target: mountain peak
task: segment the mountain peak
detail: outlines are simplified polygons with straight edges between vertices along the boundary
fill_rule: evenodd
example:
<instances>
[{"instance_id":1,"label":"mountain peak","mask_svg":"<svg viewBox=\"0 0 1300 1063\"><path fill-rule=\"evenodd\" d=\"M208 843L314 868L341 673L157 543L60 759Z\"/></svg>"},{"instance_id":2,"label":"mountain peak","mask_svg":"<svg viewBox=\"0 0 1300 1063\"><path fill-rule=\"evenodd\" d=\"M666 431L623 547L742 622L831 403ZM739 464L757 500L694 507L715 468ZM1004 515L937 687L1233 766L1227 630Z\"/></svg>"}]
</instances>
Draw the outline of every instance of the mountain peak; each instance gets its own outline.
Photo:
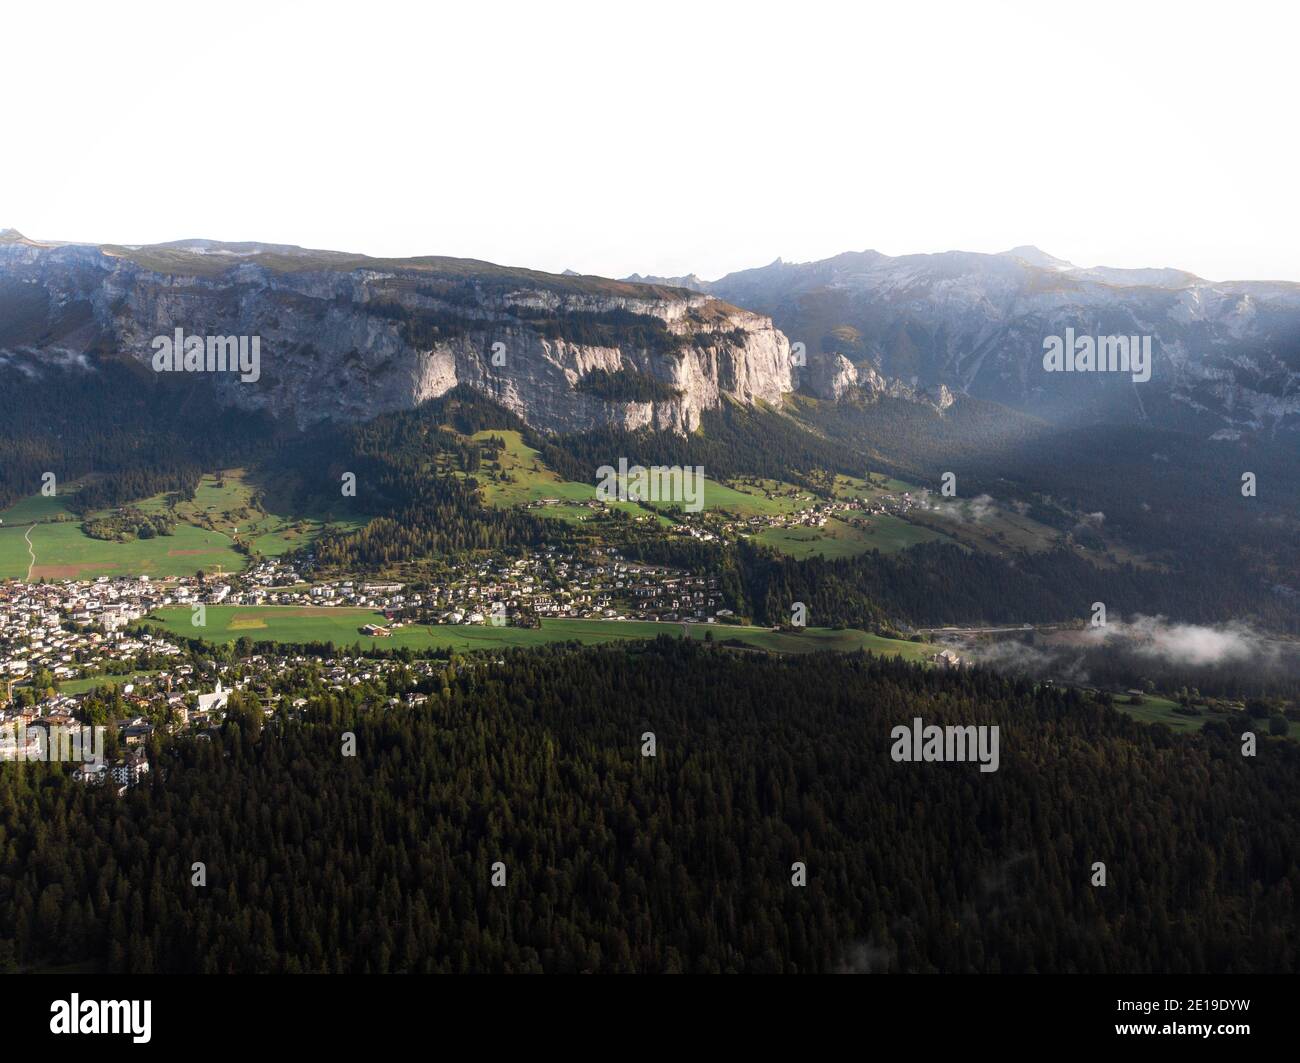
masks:
<instances>
[{"instance_id":1,"label":"mountain peak","mask_svg":"<svg viewBox=\"0 0 1300 1063\"><path fill-rule=\"evenodd\" d=\"M1046 269L1068 269L1073 268L1073 263L1055 257L1032 245L1021 245L1001 253L1001 257L1008 257L1017 258L1033 266Z\"/></svg>"}]
</instances>

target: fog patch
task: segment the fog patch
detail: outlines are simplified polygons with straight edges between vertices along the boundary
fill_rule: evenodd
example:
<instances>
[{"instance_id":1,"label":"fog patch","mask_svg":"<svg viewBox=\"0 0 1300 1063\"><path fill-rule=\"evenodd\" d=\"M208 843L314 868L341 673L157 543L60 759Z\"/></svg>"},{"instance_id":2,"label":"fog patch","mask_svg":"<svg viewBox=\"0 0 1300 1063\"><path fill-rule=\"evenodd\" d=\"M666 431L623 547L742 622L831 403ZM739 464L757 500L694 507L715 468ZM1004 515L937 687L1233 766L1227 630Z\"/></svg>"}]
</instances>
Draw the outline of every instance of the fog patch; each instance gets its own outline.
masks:
<instances>
[{"instance_id":1,"label":"fog patch","mask_svg":"<svg viewBox=\"0 0 1300 1063\"><path fill-rule=\"evenodd\" d=\"M987 494L981 494L970 500L936 500L933 494L922 497L920 508L944 518L961 523L980 523L992 516L996 515L997 510L993 497Z\"/></svg>"},{"instance_id":2,"label":"fog patch","mask_svg":"<svg viewBox=\"0 0 1300 1063\"><path fill-rule=\"evenodd\" d=\"M1278 654L1278 645L1266 639L1247 624L1235 621L1213 626L1183 623L1170 623L1163 616L1149 617L1139 615L1131 622L1112 622L1102 627L1085 629L1085 637L1100 645L1118 642L1139 656L1161 660L1168 663L1196 666L1210 666L1259 658L1271 661Z\"/></svg>"},{"instance_id":3,"label":"fog patch","mask_svg":"<svg viewBox=\"0 0 1300 1063\"><path fill-rule=\"evenodd\" d=\"M1147 678L1167 689L1188 686L1258 689L1278 681L1291 682L1300 669L1300 645L1268 637L1245 622L1231 621L1214 624L1171 622L1166 617L1137 615L1128 621L1112 619L1105 625L1027 632L1000 639L963 641L955 645L961 655L1009 674L1076 685L1102 684L1130 687Z\"/></svg>"}]
</instances>

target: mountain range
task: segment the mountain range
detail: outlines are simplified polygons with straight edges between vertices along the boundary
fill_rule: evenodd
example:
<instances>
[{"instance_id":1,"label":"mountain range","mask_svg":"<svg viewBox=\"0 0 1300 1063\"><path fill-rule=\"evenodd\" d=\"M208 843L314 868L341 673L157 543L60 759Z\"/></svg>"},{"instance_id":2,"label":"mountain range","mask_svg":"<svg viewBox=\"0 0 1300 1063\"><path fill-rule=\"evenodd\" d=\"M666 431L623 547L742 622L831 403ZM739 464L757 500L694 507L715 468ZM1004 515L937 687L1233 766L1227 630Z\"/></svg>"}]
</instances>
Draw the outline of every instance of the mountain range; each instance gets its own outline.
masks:
<instances>
[{"instance_id":1,"label":"mountain range","mask_svg":"<svg viewBox=\"0 0 1300 1063\"><path fill-rule=\"evenodd\" d=\"M794 388L788 343L768 318L684 289L506 268L473 260L434 258L388 260L264 244L221 244L200 239L142 248L36 243L10 230L0 235L0 361L35 375L50 365L92 365L95 358L124 358L150 363L153 339L178 329L195 336L258 336L263 359L258 381L214 377L220 401L306 426L321 420L364 421L380 413L412 408L461 384L483 393L539 429L550 431L647 427L684 433L697 429L701 412L724 401L778 403Z\"/></svg>"},{"instance_id":2,"label":"mountain range","mask_svg":"<svg viewBox=\"0 0 1300 1063\"><path fill-rule=\"evenodd\" d=\"M1061 425L1120 423L1173 429L1218 439L1300 432L1300 285L1281 282L1211 282L1177 269L1080 268L1027 245L998 255L961 252L893 257L866 250L803 265L778 261L708 282L692 276L611 279L498 266L477 260L429 257L397 260L279 245L188 240L146 247L37 242L9 229L0 234L0 363L32 376L53 365L93 367L99 359L150 360L152 339L181 327L188 335L259 335L264 365L256 385L225 377L214 381L221 402L304 426L323 420L364 421L379 413L410 408L462 384L483 393L544 432L568 432L607 428L694 432L704 412L731 402L780 408L795 391L826 401L892 396L945 410L962 395L998 403ZM1153 350L1152 379L1141 383L1121 373L1046 373L1042 363L1043 339L1069 330L1092 335L1149 336Z\"/></svg>"},{"instance_id":3,"label":"mountain range","mask_svg":"<svg viewBox=\"0 0 1300 1063\"><path fill-rule=\"evenodd\" d=\"M1294 432L1300 429L1300 284L1254 281L1212 282L1178 269L1080 268L1029 245L998 254L958 252L893 257L874 251L852 252L808 264L775 263L706 282L695 276L667 278L632 276L629 281L686 287L768 315L792 342L804 342L811 362L819 356L831 363L820 371L820 395L834 398L864 379L877 388L876 374L922 388L944 388L1011 406L1058 423L1109 421L1151 424L1203 433ZM1083 335L1152 336L1153 362L1151 380L1140 384L1121 374L1047 374L1042 368L1043 340L1070 328Z\"/></svg>"}]
</instances>

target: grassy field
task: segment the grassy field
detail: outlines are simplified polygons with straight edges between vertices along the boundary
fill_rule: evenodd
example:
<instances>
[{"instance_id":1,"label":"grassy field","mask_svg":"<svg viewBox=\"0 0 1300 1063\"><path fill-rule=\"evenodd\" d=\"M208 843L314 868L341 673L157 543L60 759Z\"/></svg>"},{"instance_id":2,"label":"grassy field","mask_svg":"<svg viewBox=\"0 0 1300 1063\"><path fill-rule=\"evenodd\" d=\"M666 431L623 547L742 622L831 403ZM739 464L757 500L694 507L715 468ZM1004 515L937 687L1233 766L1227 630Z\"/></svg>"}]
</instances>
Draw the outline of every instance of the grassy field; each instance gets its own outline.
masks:
<instances>
[{"instance_id":1,"label":"grassy field","mask_svg":"<svg viewBox=\"0 0 1300 1063\"><path fill-rule=\"evenodd\" d=\"M578 521L593 512L579 504L596 498L595 469L590 483L564 480L544 463L539 453L525 444L517 431L485 430L470 438L481 441L493 437L501 438L506 445L499 458L499 468L484 468L475 475L482 487L484 501L489 505L503 507L525 504L548 498L560 500L561 504L535 510L541 516ZM789 513L813 502L812 496L796 486L775 481L748 481L731 485L711 480L706 475L703 497L704 509L725 511L741 517ZM609 506L639 515L647 513L634 502L613 501Z\"/></svg>"},{"instance_id":2,"label":"grassy field","mask_svg":"<svg viewBox=\"0 0 1300 1063\"><path fill-rule=\"evenodd\" d=\"M562 504L535 509L537 516L580 522L595 512L579 504L596 499L594 472L592 483L566 481L544 464L538 451L525 445L518 431L506 430L485 430L470 437L481 441L493 437L501 438L506 445L499 458L499 469L490 469L486 464L475 476L481 486L484 503L496 507L508 507L557 498ZM612 501L609 508L624 510L634 515L646 515L646 511L633 502ZM672 522L657 518L666 525Z\"/></svg>"},{"instance_id":3,"label":"grassy field","mask_svg":"<svg viewBox=\"0 0 1300 1063\"><path fill-rule=\"evenodd\" d=\"M161 609L151 618L176 635L227 643L246 636L254 641L331 642L342 647L359 643L368 648L450 649L464 651L514 646L525 647L574 640L587 644L653 638L663 633L703 640L708 630L718 642L735 638L754 648L782 652L808 652L820 649L843 650L869 649L881 653L895 653L914 660L923 659L930 649L922 644L885 639L864 632L811 628L796 634L730 626L632 621L543 619L541 629L482 626L421 625L398 629L390 638L363 637L359 629L366 624L383 623L382 614L363 609L319 607L257 607L215 606L206 609L206 627L192 627L190 609L181 606Z\"/></svg>"},{"instance_id":4,"label":"grassy field","mask_svg":"<svg viewBox=\"0 0 1300 1063\"><path fill-rule=\"evenodd\" d=\"M990 499L945 499L932 492L929 497L931 508L909 510L906 522L912 527L981 552L1004 555L1020 551L1037 552L1052 548L1058 538L1055 530ZM923 489L917 485L875 474L866 479L836 476L835 493L840 498L858 498L871 501L884 496L909 492L917 498ZM905 532L903 549L925 539L907 540Z\"/></svg>"},{"instance_id":5,"label":"grassy field","mask_svg":"<svg viewBox=\"0 0 1300 1063\"><path fill-rule=\"evenodd\" d=\"M73 579L123 575L147 575L160 578L194 573L197 569L239 571L244 567L244 558L234 550L231 539L220 532L178 523L173 535L123 542L95 539L82 532L81 519L65 507L65 498L37 496L22 500L0 514L0 578L29 579ZM74 485L65 489L69 494L76 490Z\"/></svg>"},{"instance_id":6,"label":"grassy field","mask_svg":"<svg viewBox=\"0 0 1300 1063\"><path fill-rule=\"evenodd\" d=\"M711 626L715 640L724 643L735 639L760 649L784 653L812 652L818 650L832 650L842 652L866 650L883 655L899 656L912 661L925 661L936 649L929 644L889 639L866 632L848 629L808 628L798 632L781 632L739 627L723 627ZM704 637L697 628L691 631L691 637Z\"/></svg>"},{"instance_id":7,"label":"grassy field","mask_svg":"<svg viewBox=\"0 0 1300 1063\"><path fill-rule=\"evenodd\" d=\"M68 522L34 525L30 537L36 556L36 564L31 568L30 579L81 579L106 575L147 575L158 578L191 574L199 570L242 571L245 559L232 548L231 540L223 534L178 524L173 535L120 543L90 538L81 531L80 524Z\"/></svg>"},{"instance_id":8,"label":"grassy field","mask_svg":"<svg viewBox=\"0 0 1300 1063\"><path fill-rule=\"evenodd\" d=\"M1203 711L1200 716L1187 716L1174 712L1179 706L1177 702L1166 698L1150 695L1143 695L1141 706L1129 705L1126 698L1118 696L1115 700L1115 708L1141 721L1149 723L1164 723L1177 732L1190 732L1199 730L1207 720L1218 718L1216 714Z\"/></svg>"},{"instance_id":9,"label":"grassy field","mask_svg":"<svg viewBox=\"0 0 1300 1063\"><path fill-rule=\"evenodd\" d=\"M1179 703L1171 699L1154 695L1143 695L1141 705L1129 705L1126 697L1115 697L1115 708L1143 722L1167 724L1176 733L1190 733L1200 730L1208 721L1228 719L1224 714L1201 707L1197 716L1189 716L1178 713ZM1263 739L1269 732L1268 720L1252 720L1253 730ZM1300 728L1293 723L1287 738L1292 741L1300 741Z\"/></svg>"},{"instance_id":10,"label":"grassy field","mask_svg":"<svg viewBox=\"0 0 1300 1063\"><path fill-rule=\"evenodd\" d=\"M28 537L38 522L78 519L65 507L64 499L57 496L47 497L39 494L19 501L0 512L0 579L26 579L33 560L29 546Z\"/></svg>"},{"instance_id":11,"label":"grassy field","mask_svg":"<svg viewBox=\"0 0 1300 1063\"><path fill-rule=\"evenodd\" d=\"M328 527L356 528L365 524L365 516L336 520L332 514L288 515L289 506L258 502L269 493L249 481L241 468L203 476L191 501L160 494L131 505L145 513L168 513L177 521L173 535L121 542L91 538L81 530L82 519L66 508L64 499L76 490L76 484L65 487L62 497L35 496L18 502L0 514L0 578L28 579L74 579L104 576L147 575L157 578L192 574L198 570L236 573L246 566L246 558L234 548L237 542L248 543L256 553L274 557L314 540ZM28 544L36 556L34 565Z\"/></svg>"},{"instance_id":12,"label":"grassy field","mask_svg":"<svg viewBox=\"0 0 1300 1063\"><path fill-rule=\"evenodd\" d=\"M978 504L969 500L950 500L936 499L932 495L932 500L938 508L909 512L909 518L917 524L943 533L973 549L998 556L1021 551L1035 553L1052 548L1058 537L1055 530L1014 511L991 503Z\"/></svg>"},{"instance_id":13,"label":"grassy field","mask_svg":"<svg viewBox=\"0 0 1300 1063\"><path fill-rule=\"evenodd\" d=\"M729 485L706 480L704 498L705 508L723 510L739 517L786 515L813 504L816 500L812 494L796 485L770 480L751 481L743 480Z\"/></svg>"},{"instance_id":14,"label":"grassy field","mask_svg":"<svg viewBox=\"0 0 1300 1063\"><path fill-rule=\"evenodd\" d=\"M835 476L833 488L834 497L845 499L860 499L870 501L889 495L899 495L905 492L916 494L922 490L918 485L887 477L878 473L873 473L865 477L852 477L841 474Z\"/></svg>"},{"instance_id":15,"label":"grassy field","mask_svg":"<svg viewBox=\"0 0 1300 1063\"><path fill-rule=\"evenodd\" d=\"M824 527L767 528L752 538L756 541L799 559L820 555L827 559L850 557L876 549L885 554L898 552L922 542L938 540L951 541L936 531L914 525L890 514L874 514L860 519L866 522L865 527L856 526L836 518L830 518Z\"/></svg>"},{"instance_id":16,"label":"grassy field","mask_svg":"<svg viewBox=\"0 0 1300 1063\"><path fill-rule=\"evenodd\" d=\"M73 695L82 694L105 686L116 687L122 686L128 683L139 682L153 678L158 673L152 672L141 672L128 675L101 675L85 679L67 680L60 681L58 685L59 691L64 694Z\"/></svg>"},{"instance_id":17,"label":"grassy field","mask_svg":"<svg viewBox=\"0 0 1300 1063\"><path fill-rule=\"evenodd\" d=\"M235 541L247 543L257 553L267 556L277 556L312 542L327 528L355 529L364 525L369 518L345 513L296 513L271 485L252 481L244 469L234 468L203 476L191 500L176 500L160 494L135 505L145 512L169 511L179 521L220 532ZM341 511L346 504L340 499Z\"/></svg>"},{"instance_id":18,"label":"grassy field","mask_svg":"<svg viewBox=\"0 0 1300 1063\"><path fill-rule=\"evenodd\" d=\"M1015 505L982 496L977 499L945 499L933 491L928 497L928 509L915 508L908 511L907 520L914 526L927 529L969 549L1004 557L1020 552L1036 553L1056 548L1061 537L1057 529L1019 513ZM841 498L879 499L882 495L910 492L914 498L920 496L923 489L917 485L871 473L867 479L840 475L835 478L834 494ZM1107 535L1105 553L1075 545L1075 552L1102 567L1128 563L1144 567L1154 567L1149 559Z\"/></svg>"},{"instance_id":19,"label":"grassy field","mask_svg":"<svg viewBox=\"0 0 1300 1063\"><path fill-rule=\"evenodd\" d=\"M0 579L25 579L31 560L25 536L29 527L14 527L6 526L0 529Z\"/></svg>"},{"instance_id":20,"label":"grassy field","mask_svg":"<svg viewBox=\"0 0 1300 1063\"><path fill-rule=\"evenodd\" d=\"M18 524L26 524L41 521L57 519L61 516L71 516L64 503L64 498L57 496L46 496L38 494L18 501L8 508L0 512L0 519L5 525Z\"/></svg>"}]
</instances>

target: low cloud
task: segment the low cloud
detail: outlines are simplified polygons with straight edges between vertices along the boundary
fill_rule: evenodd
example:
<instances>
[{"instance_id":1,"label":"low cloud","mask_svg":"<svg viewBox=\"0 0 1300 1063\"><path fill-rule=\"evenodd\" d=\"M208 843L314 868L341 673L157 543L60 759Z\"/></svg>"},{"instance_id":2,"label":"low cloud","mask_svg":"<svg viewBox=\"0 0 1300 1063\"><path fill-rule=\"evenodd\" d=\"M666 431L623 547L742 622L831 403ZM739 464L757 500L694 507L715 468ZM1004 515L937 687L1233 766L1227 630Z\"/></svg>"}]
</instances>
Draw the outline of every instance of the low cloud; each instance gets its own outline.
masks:
<instances>
[{"instance_id":1,"label":"low cloud","mask_svg":"<svg viewBox=\"0 0 1300 1063\"><path fill-rule=\"evenodd\" d=\"M1278 649L1277 644L1269 641L1244 623L1234 622L1213 626L1169 622L1163 617L1148 617L1139 615L1131 622L1111 622L1101 628L1087 628L1084 635L1098 644L1112 644L1117 642L1140 656L1159 659L1169 663L1203 666L1242 661L1258 657L1274 658Z\"/></svg>"},{"instance_id":2,"label":"low cloud","mask_svg":"<svg viewBox=\"0 0 1300 1063\"><path fill-rule=\"evenodd\" d=\"M1130 621L1112 619L1105 626L1037 633L1031 642L1016 638L970 644L959 648L961 653L1006 672L1079 684L1122 681L1130 683L1147 676L1193 682L1197 677L1228 673L1263 679L1291 674L1300 666L1300 651L1290 644L1269 638L1244 623L1235 621L1212 625L1172 622L1162 616L1135 615Z\"/></svg>"},{"instance_id":3,"label":"low cloud","mask_svg":"<svg viewBox=\"0 0 1300 1063\"><path fill-rule=\"evenodd\" d=\"M969 500L935 500L935 496L922 497L921 507L942 517L959 522L979 523L996 514L997 508L992 497L986 493Z\"/></svg>"}]
</instances>

